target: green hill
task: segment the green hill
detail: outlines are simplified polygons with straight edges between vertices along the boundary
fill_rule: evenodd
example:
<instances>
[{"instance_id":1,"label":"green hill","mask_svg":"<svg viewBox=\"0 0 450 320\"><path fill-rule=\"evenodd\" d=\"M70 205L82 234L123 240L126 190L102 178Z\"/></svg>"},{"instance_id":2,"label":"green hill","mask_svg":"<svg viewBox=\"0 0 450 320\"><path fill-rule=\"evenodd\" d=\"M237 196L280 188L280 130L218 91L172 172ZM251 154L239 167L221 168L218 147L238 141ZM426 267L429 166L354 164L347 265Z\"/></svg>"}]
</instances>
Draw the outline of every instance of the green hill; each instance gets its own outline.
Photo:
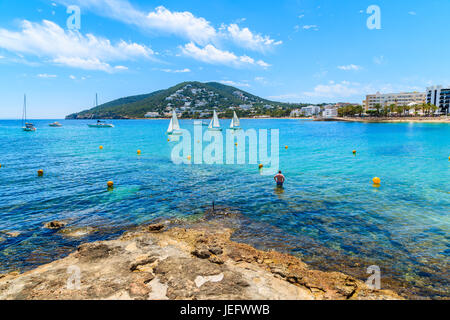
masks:
<instances>
[{"instance_id":1,"label":"green hill","mask_svg":"<svg viewBox=\"0 0 450 320\"><path fill-rule=\"evenodd\" d=\"M165 117L174 109L185 117L200 117L215 109L223 116L231 116L233 108L237 110L240 116L252 115L261 115L265 114L275 116L283 116L288 114L291 109L300 107L305 105L275 102L261 98L239 89L216 82L203 83L197 82L184 82L168 89L156 91L152 93L122 98L100 105L94 108L66 116L66 119L123 119L144 118L147 113L152 112L158 113L158 117Z\"/></svg>"}]
</instances>

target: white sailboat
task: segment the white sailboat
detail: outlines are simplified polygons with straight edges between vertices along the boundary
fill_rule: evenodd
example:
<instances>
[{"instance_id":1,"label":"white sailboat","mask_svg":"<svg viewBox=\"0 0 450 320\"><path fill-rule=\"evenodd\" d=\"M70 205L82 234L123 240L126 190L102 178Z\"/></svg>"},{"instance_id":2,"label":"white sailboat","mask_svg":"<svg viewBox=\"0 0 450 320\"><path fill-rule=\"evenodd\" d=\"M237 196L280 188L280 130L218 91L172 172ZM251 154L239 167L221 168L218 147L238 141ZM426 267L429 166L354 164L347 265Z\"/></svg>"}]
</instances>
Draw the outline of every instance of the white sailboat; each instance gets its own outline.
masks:
<instances>
[{"instance_id":1,"label":"white sailboat","mask_svg":"<svg viewBox=\"0 0 450 320\"><path fill-rule=\"evenodd\" d=\"M178 119L176 113L173 109L172 116L167 133L169 135L180 135L182 134Z\"/></svg>"},{"instance_id":2,"label":"white sailboat","mask_svg":"<svg viewBox=\"0 0 450 320\"><path fill-rule=\"evenodd\" d=\"M36 129L32 123L28 123L27 120L27 104L26 95L24 95L24 104L23 109L22 126L22 130L28 132L32 132L36 131Z\"/></svg>"},{"instance_id":3,"label":"white sailboat","mask_svg":"<svg viewBox=\"0 0 450 320\"><path fill-rule=\"evenodd\" d=\"M233 117L230 125L230 129L233 130L241 130L240 123L240 121L235 111L234 112Z\"/></svg>"},{"instance_id":4,"label":"white sailboat","mask_svg":"<svg viewBox=\"0 0 450 320\"><path fill-rule=\"evenodd\" d=\"M88 124L88 127L93 128L114 128L114 125L100 120L97 120L97 123L93 124ZM99 106L98 105L98 96L96 93L95 103L95 107ZM93 113L91 118L93 118Z\"/></svg>"},{"instance_id":5,"label":"white sailboat","mask_svg":"<svg viewBox=\"0 0 450 320\"><path fill-rule=\"evenodd\" d=\"M216 110L214 110L213 117L213 118L210 123L208 129L210 131L222 131Z\"/></svg>"}]
</instances>

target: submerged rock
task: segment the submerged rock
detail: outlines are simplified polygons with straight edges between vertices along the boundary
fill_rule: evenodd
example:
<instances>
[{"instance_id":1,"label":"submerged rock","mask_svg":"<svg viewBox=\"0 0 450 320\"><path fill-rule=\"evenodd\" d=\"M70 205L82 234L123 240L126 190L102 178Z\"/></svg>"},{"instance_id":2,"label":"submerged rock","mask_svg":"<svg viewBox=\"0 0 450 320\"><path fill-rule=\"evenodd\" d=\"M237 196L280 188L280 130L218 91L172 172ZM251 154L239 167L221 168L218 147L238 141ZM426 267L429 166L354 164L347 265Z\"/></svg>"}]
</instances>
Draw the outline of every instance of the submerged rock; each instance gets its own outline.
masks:
<instances>
[{"instance_id":1,"label":"submerged rock","mask_svg":"<svg viewBox=\"0 0 450 320\"><path fill-rule=\"evenodd\" d=\"M72 228L65 228L60 230L59 233L63 234L65 236L69 237L73 237L78 238L87 236L95 232L97 230L92 227L74 227Z\"/></svg>"},{"instance_id":2,"label":"submerged rock","mask_svg":"<svg viewBox=\"0 0 450 320\"><path fill-rule=\"evenodd\" d=\"M162 231L165 227L165 225L163 224L152 224L147 227L148 231L153 232L158 232Z\"/></svg>"},{"instance_id":3,"label":"submerged rock","mask_svg":"<svg viewBox=\"0 0 450 320\"><path fill-rule=\"evenodd\" d=\"M12 238L16 238L16 237L20 236L21 232L15 231L8 231L3 233L5 234L5 235Z\"/></svg>"},{"instance_id":4,"label":"submerged rock","mask_svg":"<svg viewBox=\"0 0 450 320\"><path fill-rule=\"evenodd\" d=\"M61 221L53 221L46 223L44 226L45 228L53 230L58 230L64 228L66 225L66 223Z\"/></svg>"}]
</instances>

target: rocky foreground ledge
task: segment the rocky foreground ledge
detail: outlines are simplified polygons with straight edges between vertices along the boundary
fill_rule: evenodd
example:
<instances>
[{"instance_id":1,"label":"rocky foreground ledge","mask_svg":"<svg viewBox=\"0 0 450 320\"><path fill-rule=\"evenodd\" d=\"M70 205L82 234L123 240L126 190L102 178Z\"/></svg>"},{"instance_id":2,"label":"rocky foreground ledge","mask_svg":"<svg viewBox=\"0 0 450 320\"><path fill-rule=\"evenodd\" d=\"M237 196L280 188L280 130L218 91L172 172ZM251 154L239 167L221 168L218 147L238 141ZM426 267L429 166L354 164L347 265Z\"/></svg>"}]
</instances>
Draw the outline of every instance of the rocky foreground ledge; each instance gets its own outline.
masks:
<instances>
[{"instance_id":1,"label":"rocky foreground ledge","mask_svg":"<svg viewBox=\"0 0 450 320\"><path fill-rule=\"evenodd\" d=\"M152 225L126 234L116 240L84 244L67 257L22 274L0 275L0 299L35 299L39 300L120 299L158 300L169 299L224 299L261 300L292 299L310 300L317 299L359 300L392 299L402 299L399 295L387 290L372 291L362 281L338 272L324 272L311 269L297 258L286 254L261 251L247 245L230 241L232 230L203 225L187 229L179 227L164 231L164 225ZM77 287L76 270L81 271Z\"/></svg>"}]
</instances>

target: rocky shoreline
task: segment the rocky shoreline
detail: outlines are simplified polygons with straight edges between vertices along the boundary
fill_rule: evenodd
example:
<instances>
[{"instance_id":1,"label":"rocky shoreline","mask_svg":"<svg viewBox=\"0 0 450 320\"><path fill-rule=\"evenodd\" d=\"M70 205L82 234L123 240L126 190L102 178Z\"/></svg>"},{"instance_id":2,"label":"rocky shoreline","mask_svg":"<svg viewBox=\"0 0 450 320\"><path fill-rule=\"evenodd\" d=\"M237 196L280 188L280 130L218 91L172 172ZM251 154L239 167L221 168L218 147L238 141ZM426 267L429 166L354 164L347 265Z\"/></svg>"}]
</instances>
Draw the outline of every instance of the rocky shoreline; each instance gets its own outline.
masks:
<instances>
[{"instance_id":1,"label":"rocky shoreline","mask_svg":"<svg viewBox=\"0 0 450 320\"><path fill-rule=\"evenodd\" d=\"M234 242L230 240L233 231L216 222L205 223L169 228L163 224L154 224L129 231L116 240L94 242L81 245L75 252L66 257L22 274L14 273L0 276L0 300L87 300L108 299L169 300L177 299L194 300L217 299L230 300L234 299L251 300L320 300L324 299L343 300L357 300L404 299L390 290L371 290L364 282L339 272L326 272L314 270L294 256L273 251L269 252L258 250L248 245Z\"/></svg>"}]
</instances>

